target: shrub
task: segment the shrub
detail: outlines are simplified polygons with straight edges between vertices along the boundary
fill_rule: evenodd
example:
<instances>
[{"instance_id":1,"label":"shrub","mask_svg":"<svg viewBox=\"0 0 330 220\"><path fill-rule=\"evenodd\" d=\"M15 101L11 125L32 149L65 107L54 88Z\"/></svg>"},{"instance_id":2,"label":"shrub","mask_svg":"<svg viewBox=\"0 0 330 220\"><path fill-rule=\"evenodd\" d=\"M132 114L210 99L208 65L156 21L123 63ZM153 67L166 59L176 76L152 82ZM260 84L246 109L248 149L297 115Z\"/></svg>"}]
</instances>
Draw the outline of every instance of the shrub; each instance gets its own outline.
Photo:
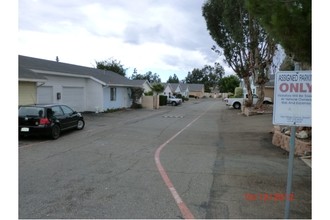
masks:
<instances>
[{"instance_id":1,"label":"shrub","mask_svg":"<svg viewBox=\"0 0 330 220\"><path fill-rule=\"evenodd\" d=\"M159 105L162 106L167 105L167 96L161 95L159 95Z\"/></svg>"},{"instance_id":2,"label":"shrub","mask_svg":"<svg viewBox=\"0 0 330 220\"><path fill-rule=\"evenodd\" d=\"M137 103L133 103L131 106L132 109L141 109L142 108L142 104Z\"/></svg>"},{"instance_id":3,"label":"shrub","mask_svg":"<svg viewBox=\"0 0 330 220\"><path fill-rule=\"evenodd\" d=\"M235 89L235 93L234 97L237 98L242 98L243 96L243 88L241 87L236 87Z\"/></svg>"},{"instance_id":4,"label":"shrub","mask_svg":"<svg viewBox=\"0 0 330 220\"><path fill-rule=\"evenodd\" d=\"M153 91L148 91L150 92L145 92L144 95L147 96L153 96Z\"/></svg>"}]
</instances>

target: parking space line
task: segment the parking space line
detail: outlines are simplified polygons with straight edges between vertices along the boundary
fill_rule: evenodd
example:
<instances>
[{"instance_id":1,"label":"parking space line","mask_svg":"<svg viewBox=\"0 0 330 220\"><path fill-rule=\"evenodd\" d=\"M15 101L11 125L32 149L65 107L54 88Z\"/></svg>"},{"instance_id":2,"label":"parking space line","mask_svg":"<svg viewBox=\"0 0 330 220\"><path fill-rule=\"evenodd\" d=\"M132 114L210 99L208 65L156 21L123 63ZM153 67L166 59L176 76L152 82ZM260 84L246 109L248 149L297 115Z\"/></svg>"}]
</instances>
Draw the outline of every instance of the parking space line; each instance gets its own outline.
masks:
<instances>
[{"instance_id":1,"label":"parking space line","mask_svg":"<svg viewBox=\"0 0 330 220\"><path fill-rule=\"evenodd\" d=\"M185 130L189 127L206 113L214 104L213 104L188 124L182 129L170 138L164 143L158 147L155 153L154 159L159 172L163 179L163 180L170 191L182 214L185 219L194 219L193 215L189 209L183 201L178 193L175 188L172 182L168 176L166 171L162 165L160 161L160 154L162 149L169 143L173 140Z\"/></svg>"}]
</instances>

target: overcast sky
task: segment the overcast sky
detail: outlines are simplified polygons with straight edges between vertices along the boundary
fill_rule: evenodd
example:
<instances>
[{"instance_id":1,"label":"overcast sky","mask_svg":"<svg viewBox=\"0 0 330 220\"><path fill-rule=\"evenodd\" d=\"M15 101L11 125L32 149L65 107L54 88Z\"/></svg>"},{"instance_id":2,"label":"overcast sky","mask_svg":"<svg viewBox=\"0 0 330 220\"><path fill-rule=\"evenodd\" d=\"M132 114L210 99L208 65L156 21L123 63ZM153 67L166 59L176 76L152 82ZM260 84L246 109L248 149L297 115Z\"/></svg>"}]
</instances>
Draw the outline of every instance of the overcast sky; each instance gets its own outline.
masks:
<instances>
[{"instance_id":1,"label":"overcast sky","mask_svg":"<svg viewBox=\"0 0 330 220\"><path fill-rule=\"evenodd\" d=\"M184 79L188 72L196 68L201 68L205 65L213 65L215 61L222 63L227 75L232 74L232 70L210 49L215 43L210 36L206 27L206 23L201 10L204 0L79 0L19 0L19 17L18 48L19 54L44 59L55 60L57 55L61 62L91 67L95 67L95 61L102 61L110 58L121 62L127 70L127 77L133 73L134 67L141 74L151 71L160 75L162 81L166 81L170 75L177 74L180 80Z\"/></svg>"}]
</instances>

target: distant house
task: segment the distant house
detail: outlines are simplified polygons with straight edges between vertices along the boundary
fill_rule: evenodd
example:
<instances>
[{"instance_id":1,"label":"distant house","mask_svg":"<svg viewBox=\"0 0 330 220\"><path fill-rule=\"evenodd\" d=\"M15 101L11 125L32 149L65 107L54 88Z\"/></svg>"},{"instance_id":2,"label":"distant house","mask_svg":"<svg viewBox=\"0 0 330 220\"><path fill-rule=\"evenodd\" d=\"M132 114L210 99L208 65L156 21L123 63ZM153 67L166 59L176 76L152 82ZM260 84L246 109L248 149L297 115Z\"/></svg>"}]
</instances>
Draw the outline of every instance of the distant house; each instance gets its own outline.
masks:
<instances>
[{"instance_id":1,"label":"distant house","mask_svg":"<svg viewBox=\"0 0 330 220\"><path fill-rule=\"evenodd\" d=\"M141 87L144 89L144 93L152 91L152 86L149 82L148 80L131 80L131 85L133 85Z\"/></svg>"},{"instance_id":2,"label":"distant house","mask_svg":"<svg viewBox=\"0 0 330 220\"><path fill-rule=\"evenodd\" d=\"M182 92L181 85L178 83L169 83L170 85L171 90L173 95L176 95L181 94L182 96Z\"/></svg>"},{"instance_id":3,"label":"distant house","mask_svg":"<svg viewBox=\"0 0 330 220\"><path fill-rule=\"evenodd\" d=\"M163 85L164 89L162 96L163 95L168 96L172 96L173 94L173 90L172 86L168 83L160 83Z\"/></svg>"},{"instance_id":4,"label":"distant house","mask_svg":"<svg viewBox=\"0 0 330 220\"><path fill-rule=\"evenodd\" d=\"M183 96L188 98L189 96L189 88L188 84L180 83L182 97Z\"/></svg>"},{"instance_id":5,"label":"distant house","mask_svg":"<svg viewBox=\"0 0 330 220\"><path fill-rule=\"evenodd\" d=\"M265 91L265 97L269 97L273 99L271 100L274 100L274 88L275 74L271 74L269 77L269 81L265 84L265 88L264 93ZM259 91L259 87L257 87L258 93Z\"/></svg>"},{"instance_id":6,"label":"distant house","mask_svg":"<svg viewBox=\"0 0 330 220\"><path fill-rule=\"evenodd\" d=\"M140 85L135 85L127 78L111 71L107 71L94 68L86 67L64 63L19 55L19 104L54 103L61 103L69 105L78 111L104 111L108 109L125 108L130 107L132 102L130 97L132 87L140 87Z\"/></svg>"},{"instance_id":7,"label":"distant house","mask_svg":"<svg viewBox=\"0 0 330 220\"><path fill-rule=\"evenodd\" d=\"M200 98L204 96L205 95L204 92L205 94L204 88L204 84L187 84L188 86L189 91L189 95L190 97L192 96Z\"/></svg>"},{"instance_id":8,"label":"distant house","mask_svg":"<svg viewBox=\"0 0 330 220\"><path fill-rule=\"evenodd\" d=\"M273 99L271 100L274 100L274 82L275 76L276 75L273 74L269 75L269 83L268 81L265 85L265 89L264 91L265 93L265 97L269 97ZM260 89L258 85L255 85L254 81L252 77L250 77L250 82L252 93L258 95L260 91ZM241 80L241 84L240 85L243 89L244 98L247 94L247 90L246 88L243 80Z\"/></svg>"}]
</instances>

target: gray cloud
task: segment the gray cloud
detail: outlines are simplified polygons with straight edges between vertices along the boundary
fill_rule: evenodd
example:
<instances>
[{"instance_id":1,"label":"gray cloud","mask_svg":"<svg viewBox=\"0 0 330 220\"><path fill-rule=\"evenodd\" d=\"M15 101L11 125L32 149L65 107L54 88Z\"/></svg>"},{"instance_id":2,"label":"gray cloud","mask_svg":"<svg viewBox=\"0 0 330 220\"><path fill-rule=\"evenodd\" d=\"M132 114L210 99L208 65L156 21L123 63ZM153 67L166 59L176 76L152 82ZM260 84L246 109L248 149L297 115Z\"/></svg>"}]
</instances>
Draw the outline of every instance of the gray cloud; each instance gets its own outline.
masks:
<instances>
[{"instance_id":1,"label":"gray cloud","mask_svg":"<svg viewBox=\"0 0 330 220\"><path fill-rule=\"evenodd\" d=\"M187 54L192 53L199 53L201 56L190 57L187 55L183 56L175 53L162 55L163 62L171 66L180 66L180 68L188 68L188 72L197 64L201 64L214 63L219 57L211 51L211 47L215 44L207 31L201 8L205 0L141 0L137 1L127 0L96 0L92 1L88 0L59 0L55 1L51 0L19 0L19 30L25 30L32 31L58 33L80 28L94 36L99 36L103 38L115 38L125 43L135 46L139 46L148 43L153 43L161 45L167 45L172 48L182 50ZM155 52L161 48L155 48ZM116 57L116 53L111 55Z\"/></svg>"}]
</instances>

